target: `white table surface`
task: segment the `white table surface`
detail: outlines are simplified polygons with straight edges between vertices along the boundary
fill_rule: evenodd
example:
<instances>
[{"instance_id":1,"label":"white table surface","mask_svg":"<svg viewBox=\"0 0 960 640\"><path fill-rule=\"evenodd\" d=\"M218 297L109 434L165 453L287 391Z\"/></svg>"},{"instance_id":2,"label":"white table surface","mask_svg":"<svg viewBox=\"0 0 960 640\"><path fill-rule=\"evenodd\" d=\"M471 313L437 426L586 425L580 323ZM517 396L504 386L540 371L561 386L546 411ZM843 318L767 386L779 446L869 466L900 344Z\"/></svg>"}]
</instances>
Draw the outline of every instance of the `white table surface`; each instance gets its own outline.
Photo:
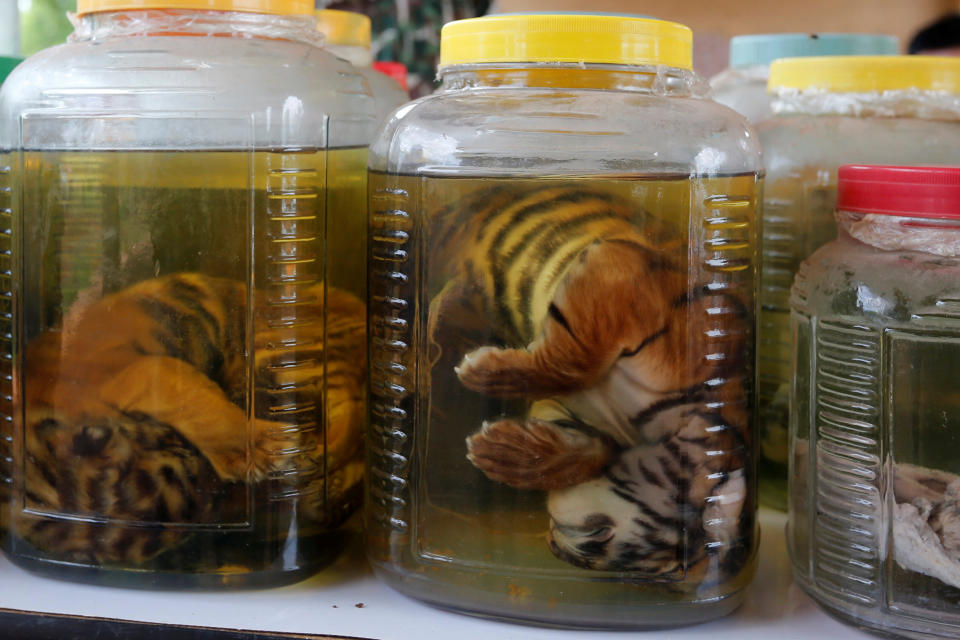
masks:
<instances>
[{"instance_id":1,"label":"white table surface","mask_svg":"<svg viewBox=\"0 0 960 640\"><path fill-rule=\"evenodd\" d=\"M313 578L291 586L265 590L221 593L154 592L81 585L38 577L15 566L0 555L0 609L6 609L206 627L371 638L382 640L472 640L476 638L504 640L584 640L602 635L591 631L559 631L493 622L441 611L407 598L378 582L364 563L359 549L352 549L332 566ZM861 640L872 637L826 616L791 580L784 536L785 514L762 509L760 515L762 533L758 574L745 603L736 613L722 620L696 626L658 632L612 632L601 634L607 637L672 639L755 640L820 638L834 640Z\"/></svg>"}]
</instances>

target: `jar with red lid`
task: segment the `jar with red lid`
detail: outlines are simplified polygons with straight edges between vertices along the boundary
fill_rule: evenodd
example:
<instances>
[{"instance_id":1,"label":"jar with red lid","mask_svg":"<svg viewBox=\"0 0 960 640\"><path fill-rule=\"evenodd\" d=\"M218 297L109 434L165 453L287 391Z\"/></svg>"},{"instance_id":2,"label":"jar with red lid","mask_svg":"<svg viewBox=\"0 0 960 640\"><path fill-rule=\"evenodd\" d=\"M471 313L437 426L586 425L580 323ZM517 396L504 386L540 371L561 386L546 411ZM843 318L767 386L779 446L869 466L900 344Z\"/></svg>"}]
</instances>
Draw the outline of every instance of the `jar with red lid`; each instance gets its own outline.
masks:
<instances>
[{"instance_id":1,"label":"jar with red lid","mask_svg":"<svg viewBox=\"0 0 960 640\"><path fill-rule=\"evenodd\" d=\"M839 169L837 214L839 238L821 248L802 264L792 290L793 378L790 400L790 472L788 541L797 582L823 607L856 625L912 637L960 637L960 467L957 445L960 441L960 365L960 168L847 165Z\"/></svg>"}]
</instances>

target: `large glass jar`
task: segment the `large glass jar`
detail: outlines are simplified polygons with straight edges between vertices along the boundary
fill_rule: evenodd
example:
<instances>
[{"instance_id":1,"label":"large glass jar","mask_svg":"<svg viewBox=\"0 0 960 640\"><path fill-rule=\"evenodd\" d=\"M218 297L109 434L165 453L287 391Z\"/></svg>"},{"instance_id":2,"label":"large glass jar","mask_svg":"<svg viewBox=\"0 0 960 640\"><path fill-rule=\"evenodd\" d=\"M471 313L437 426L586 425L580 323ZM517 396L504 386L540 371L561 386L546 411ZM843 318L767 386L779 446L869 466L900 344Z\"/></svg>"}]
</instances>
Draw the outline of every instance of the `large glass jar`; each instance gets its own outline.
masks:
<instances>
[{"instance_id":1,"label":"large glass jar","mask_svg":"<svg viewBox=\"0 0 960 640\"><path fill-rule=\"evenodd\" d=\"M772 62L780 58L851 55L892 55L898 53L898 39L894 36L875 34L838 33L777 33L744 35L731 38L729 49L729 67L710 79L713 99L739 112L752 123L760 122L772 116L767 86Z\"/></svg>"},{"instance_id":2,"label":"large glass jar","mask_svg":"<svg viewBox=\"0 0 960 640\"><path fill-rule=\"evenodd\" d=\"M857 625L904 636L960 638L960 510L960 458L957 454L960 426L960 168L924 168L851 166L840 168L837 218L840 235L801 264L792 293L793 377L790 400L790 490L788 540L796 580L822 607Z\"/></svg>"},{"instance_id":3,"label":"large glass jar","mask_svg":"<svg viewBox=\"0 0 960 640\"><path fill-rule=\"evenodd\" d=\"M397 81L373 68L373 55L371 49L371 21L368 16L355 12L327 9L317 10L318 30L325 35L324 45L327 50L341 58L349 61L368 82L376 102L377 116L378 122L382 122L398 107L409 101L409 97L406 91Z\"/></svg>"},{"instance_id":4,"label":"large glass jar","mask_svg":"<svg viewBox=\"0 0 960 640\"><path fill-rule=\"evenodd\" d=\"M368 554L378 575L400 591L438 605L480 615L557 625L600 627L639 627L696 623L735 609L752 574L756 536L751 452L756 211L761 176L759 148L741 116L705 98L703 84L691 71L691 31L679 24L618 16L534 14L480 18L447 24L442 32L440 92L402 108L370 146L370 256L371 388L367 503Z\"/></svg>"},{"instance_id":5,"label":"large glass jar","mask_svg":"<svg viewBox=\"0 0 960 640\"><path fill-rule=\"evenodd\" d=\"M287 582L315 570L337 554L340 524L361 499L365 364L365 163L374 121L373 101L360 75L319 46L312 0L196 0L145 3L138 0L79 0L77 28L69 43L39 53L14 70L0 93L0 337L3 347L0 457L2 548L16 563L63 577L137 585L248 585Z\"/></svg>"},{"instance_id":6,"label":"large glass jar","mask_svg":"<svg viewBox=\"0 0 960 640\"><path fill-rule=\"evenodd\" d=\"M790 378L789 290L800 261L837 235L833 217L836 194L836 169L846 163L924 165L960 164L960 58L908 56L796 58L775 61L771 67L770 88L774 96L774 116L755 127L763 146L766 175L761 246L760 305L758 321L759 474L761 502L784 510L786 505L788 399Z\"/></svg>"}]
</instances>

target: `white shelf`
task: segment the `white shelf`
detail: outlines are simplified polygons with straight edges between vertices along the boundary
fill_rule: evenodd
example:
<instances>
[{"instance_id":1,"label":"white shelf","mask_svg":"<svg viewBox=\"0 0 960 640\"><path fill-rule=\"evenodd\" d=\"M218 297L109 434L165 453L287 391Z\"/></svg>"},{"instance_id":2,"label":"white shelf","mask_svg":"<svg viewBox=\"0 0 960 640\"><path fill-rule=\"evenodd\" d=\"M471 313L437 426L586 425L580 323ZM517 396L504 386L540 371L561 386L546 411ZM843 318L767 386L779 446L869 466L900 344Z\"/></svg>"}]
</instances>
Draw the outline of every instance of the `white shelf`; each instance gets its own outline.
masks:
<instances>
[{"instance_id":1,"label":"white shelf","mask_svg":"<svg viewBox=\"0 0 960 640\"><path fill-rule=\"evenodd\" d=\"M550 630L488 621L438 610L403 596L378 582L364 563L359 548L352 549L329 569L300 584L275 589L224 593L144 591L81 585L38 577L15 566L0 556L0 609L204 627L399 640L496 638L500 640L595 640L596 632ZM711 623L650 634L639 632L618 632L609 636L678 640L702 638L713 640L780 640L814 638L862 640L871 636L836 621L822 613L791 580L784 536L785 515L762 509L760 515L762 533L758 574L744 605L730 617Z\"/></svg>"}]
</instances>

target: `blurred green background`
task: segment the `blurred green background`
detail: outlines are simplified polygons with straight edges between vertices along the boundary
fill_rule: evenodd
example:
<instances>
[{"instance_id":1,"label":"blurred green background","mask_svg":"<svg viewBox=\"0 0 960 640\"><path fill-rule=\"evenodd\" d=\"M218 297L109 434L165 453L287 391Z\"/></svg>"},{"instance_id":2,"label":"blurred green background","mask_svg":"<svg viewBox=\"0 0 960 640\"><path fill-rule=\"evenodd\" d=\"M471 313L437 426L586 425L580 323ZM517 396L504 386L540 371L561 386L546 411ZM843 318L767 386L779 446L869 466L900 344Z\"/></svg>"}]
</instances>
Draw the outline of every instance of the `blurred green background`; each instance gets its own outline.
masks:
<instances>
[{"instance_id":1,"label":"blurred green background","mask_svg":"<svg viewBox=\"0 0 960 640\"><path fill-rule=\"evenodd\" d=\"M76 0L17 0L20 13L20 55L27 56L47 47L64 42L66 38L72 31L72 26L66 16L66 11L76 11Z\"/></svg>"}]
</instances>

